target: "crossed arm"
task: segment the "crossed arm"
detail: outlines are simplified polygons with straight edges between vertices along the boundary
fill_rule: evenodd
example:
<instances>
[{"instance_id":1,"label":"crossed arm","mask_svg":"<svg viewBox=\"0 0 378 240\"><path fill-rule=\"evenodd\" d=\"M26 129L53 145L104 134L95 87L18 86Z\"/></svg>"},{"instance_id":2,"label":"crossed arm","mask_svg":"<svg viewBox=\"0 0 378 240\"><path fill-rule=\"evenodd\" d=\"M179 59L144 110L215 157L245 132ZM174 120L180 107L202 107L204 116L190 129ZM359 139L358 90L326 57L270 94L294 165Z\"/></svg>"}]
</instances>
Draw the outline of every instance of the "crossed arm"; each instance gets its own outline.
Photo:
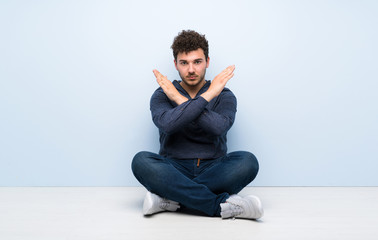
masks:
<instances>
[{"instance_id":1,"label":"crossed arm","mask_svg":"<svg viewBox=\"0 0 378 240\"><path fill-rule=\"evenodd\" d=\"M202 97L209 102L220 94L224 88L226 84L234 75L235 66L231 65L225 69L213 79L209 88L205 93L201 94ZM158 84L163 90L167 97L172 101L179 105L187 101L188 99L179 93L172 83L172 82L168 80L166 76L162 75L159 71L153 70Z\"/></svg>"},{"instance_id":2,"label":"crossed arm","mask_svg":"<svg viewBox=\"0 0 378 240\"><path fill-rule=\"evenodd\" d=\"M234 65L227 68L214 78L208 90L199 97L191 100L180 94L174 86L165 76L161 75L158 71L154 70L157 80L163 91L159 91L155 92L151 99L151 109L153 120L157 127L165 133L170 134L184 127L191 122L194 121L201 126L201 128L210 133L216 135L221 135L227 131L232 125L235 117L236 107L236 97L229 91L222 93L221 102L214 112L207 108L208 102L219 95L223 90L228 80L232 78L233 75ZM179 106L173 107L169 101L167 101L167 97Z\"/></svg>"}]
</instances>

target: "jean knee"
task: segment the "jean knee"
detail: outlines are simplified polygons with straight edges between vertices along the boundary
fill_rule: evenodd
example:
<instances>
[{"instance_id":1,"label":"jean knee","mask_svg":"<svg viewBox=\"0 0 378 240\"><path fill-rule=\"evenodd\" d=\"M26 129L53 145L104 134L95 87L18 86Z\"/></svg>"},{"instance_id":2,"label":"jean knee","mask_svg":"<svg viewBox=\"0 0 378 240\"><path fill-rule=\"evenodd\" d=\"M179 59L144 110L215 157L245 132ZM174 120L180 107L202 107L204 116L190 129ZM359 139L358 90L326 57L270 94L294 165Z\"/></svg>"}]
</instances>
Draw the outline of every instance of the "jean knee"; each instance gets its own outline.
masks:
<instances>
[{"instance_id":1,"label":"jean knee","mask_svg":"<svg viewBox=\"0 0 378 240\"><path fill-rule=\"evenodd\" d=\"M259 165L258 161L256 157L253 153L245 151L243 151L242 153L241 151L242 157L242 163L241 163L243 167L242 167L244 175L248 180L248 182L252 182L254 180L258 173L259 169Z\"/></svg>"},{"instance_id":2,"label":"jean knee","mask_svg":"<svg viewBox=\"0 0 378 240\"><path fill-rule=\"evenodd\" d=\"M146 151L140 151L142 152L138 152L134 157L131 164L131 168L134 175L137 177L142 170L143 172L144 165L145 167L148 163L148 159L151 155L151 153Z\"/></svg>"},{"instance_id":3,"label":"jean knee","mask_svg":"<svg viewBox=\"0 0 378 240\"><path fill-rule=\"evenodd\" d=\"M248 158L250 170L252 179L251 180L251 181L254 180L257 175L259 171L259 163L255 155L251 153L249 153Z\"/></svg>"}]
</instances>

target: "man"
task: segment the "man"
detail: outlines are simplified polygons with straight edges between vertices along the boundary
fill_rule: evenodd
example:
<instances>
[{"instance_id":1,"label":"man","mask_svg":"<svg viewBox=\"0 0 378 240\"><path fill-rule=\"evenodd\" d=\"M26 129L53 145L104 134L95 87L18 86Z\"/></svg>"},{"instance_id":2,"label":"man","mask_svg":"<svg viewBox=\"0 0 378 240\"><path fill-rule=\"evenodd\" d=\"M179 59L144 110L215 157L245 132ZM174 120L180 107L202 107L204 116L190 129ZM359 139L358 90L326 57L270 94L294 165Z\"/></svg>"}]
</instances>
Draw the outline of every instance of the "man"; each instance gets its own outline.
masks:
<instances>
[{"instance_id":1,"label":"man","mask_svg":"<svg viewBox=\"0 0 378 240\"><path fill-rule=\"evenodd\" d=\"M211 81L205 80L206 69L209 65L208 44L205 36L189 29L180 33L174 40L172 46L174 58L174 64L180 75L181 81L170 81L156 69L153 72L160 87L152 95L150 105L153 121L159 129L160 139L160 149L159 154L148 152L139 152L134 158L132 164L133 173L137 179L148 191L144 201L143 210L144 216L164 211L176 211L182 205L188 208L198 210L210 216L220 216L224 218L237 218L258 219L264 214L260 200L255 196L242 197L237 194L255 178L259 169L258 161L252 153L240 151L227 154L226 137L227 132L233 124L236 111L236 99L232 92L224 86L233 77L235 66L229 66Z\"/></svg>"}]
</instances>

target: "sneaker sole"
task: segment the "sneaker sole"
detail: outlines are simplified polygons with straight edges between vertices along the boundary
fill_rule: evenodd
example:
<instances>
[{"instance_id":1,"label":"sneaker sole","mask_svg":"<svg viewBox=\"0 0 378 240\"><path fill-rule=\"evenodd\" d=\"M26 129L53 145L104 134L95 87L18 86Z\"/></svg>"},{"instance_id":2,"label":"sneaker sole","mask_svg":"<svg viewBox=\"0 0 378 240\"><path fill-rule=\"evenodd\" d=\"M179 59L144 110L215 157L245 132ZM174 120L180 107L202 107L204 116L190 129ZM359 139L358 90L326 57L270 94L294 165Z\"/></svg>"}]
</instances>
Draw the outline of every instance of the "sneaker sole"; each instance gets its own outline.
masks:
<instances>
[{"instance_id":1,"label":"sneaker sole","mask_svg":"<svg viewBox=\"0 0 378 240\"><path fill-rule=\"evenodd\" d=\"M253 209L257 210L256 211L256 218L253 219L258 219L262 217L264 214L264 212L261 201L258 197L251 195L247 196L244 198L251 199L253 203L258 207Z\"/></svg>"},{"instance_id":2,"label":"sneaker sole","mask_svg":"<svg viewBox=\"0 0 378 240\"><path fill-rule=\"evenodd\" d=\"M151 215L155 213L154 211L150 211L152 210L151 206L153 205L153 201L152 197L153 199L152 193L148 192L147 193L144 200L143 207L143 215Z\"/></svg>"}]
</instances>

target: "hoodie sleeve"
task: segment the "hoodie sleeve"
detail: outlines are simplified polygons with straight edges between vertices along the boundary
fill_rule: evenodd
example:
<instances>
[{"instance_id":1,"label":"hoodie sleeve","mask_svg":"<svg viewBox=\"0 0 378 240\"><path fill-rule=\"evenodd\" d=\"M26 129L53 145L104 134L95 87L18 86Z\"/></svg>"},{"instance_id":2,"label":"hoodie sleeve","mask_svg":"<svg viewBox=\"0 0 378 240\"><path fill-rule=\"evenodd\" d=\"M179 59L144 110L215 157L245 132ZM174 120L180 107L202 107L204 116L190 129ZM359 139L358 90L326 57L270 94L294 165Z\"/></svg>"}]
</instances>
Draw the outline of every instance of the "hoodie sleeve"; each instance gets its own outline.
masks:
<instances>
[{"instance_id":1,"label":"hoodie sleeve","mask_svg":"<svg viewBox=\"0 0 378 240\"><path fill-rule=\"evenodd\" d=\"M198 118L205 108L208 103L205 99L201 97L197 97L189 100L179 105L177 105L169 100L161 88L158 88L154 93L151 98L150 103L150 108L154 124L162 131L167 134L171 134L179 130L191 122Z\"/></svg>"},{"instance_id":2,"label":"hoodie sleeve","mask_svg":"<svg viewBox=\"0 0 378 240\"><path fill-rule=\"evenodd\" d=\"M236 98L230 90L226 90L221 93L221 95L217 97L213 110L206 107L199 116L197 120L197 124L205 131L212 135L219 136L226 134L229 129L230 129L234 122L237 109L237 102Z\"/></svg>"}]
</instances>

